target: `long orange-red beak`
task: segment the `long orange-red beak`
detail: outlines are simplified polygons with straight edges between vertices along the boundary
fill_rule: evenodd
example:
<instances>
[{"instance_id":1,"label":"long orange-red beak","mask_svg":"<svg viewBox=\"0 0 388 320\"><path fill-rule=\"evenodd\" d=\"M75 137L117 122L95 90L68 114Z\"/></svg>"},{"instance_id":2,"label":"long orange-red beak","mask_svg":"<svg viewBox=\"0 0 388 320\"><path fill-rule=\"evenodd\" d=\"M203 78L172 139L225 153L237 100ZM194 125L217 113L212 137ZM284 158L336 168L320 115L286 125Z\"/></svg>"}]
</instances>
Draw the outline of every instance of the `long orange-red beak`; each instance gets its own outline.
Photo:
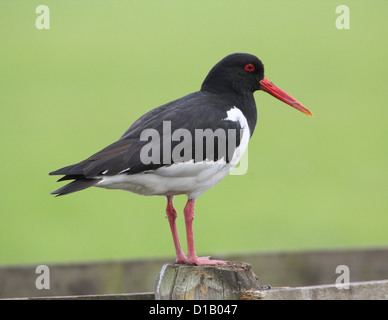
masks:
<instances>
[{"instance_id":1,"label":"long orange-red beak","mask_svg":"<svg viewBox=\"0 0 388 320\"><path fill-rule=\"evenodd\" d=\"M264 79L260 81L260 90L262 90L268 93L296 109L308 115L313 116L313 113L311 112L299 102L291 96L276 86L270 81L265 77L264 78Z\"/></svg>"}]
</instances>

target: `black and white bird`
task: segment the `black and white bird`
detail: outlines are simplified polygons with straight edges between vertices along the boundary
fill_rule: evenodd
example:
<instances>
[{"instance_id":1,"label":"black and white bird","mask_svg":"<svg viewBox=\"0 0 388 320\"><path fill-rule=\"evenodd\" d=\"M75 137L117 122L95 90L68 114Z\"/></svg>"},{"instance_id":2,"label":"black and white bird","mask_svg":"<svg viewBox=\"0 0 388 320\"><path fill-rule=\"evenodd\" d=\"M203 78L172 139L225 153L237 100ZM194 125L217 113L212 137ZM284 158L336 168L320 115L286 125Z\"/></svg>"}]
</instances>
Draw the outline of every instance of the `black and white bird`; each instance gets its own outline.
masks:
<instances>
[{"instance_id":1,"label":"black and white bird","mask_svg":"<svg viewBox=\"0 0 388 320\"><path fill-rule=\"evenodd\" d=\"M53 171L49 175L65 175L57 181L70 180L74 181L51 193L60 196L79 191L92 186L110 189L120 189L143 195L165 196L167 200L167 216L171 230L176 253L176 262L198 265L209 265L224 264L222 260L213 260L208 257L198 257L195 250L192 225L194 217L194 203L200 195L223 179L237 164L247 147L257 122L257 111L253 93L258 90L264 91L308 115L313 116L311 112L296 100L270 82L264 75L264 65L255 55L236 53L227 56L213 67L203 82L200 90L151 110L133 123L120 139L81 162ZM180 244L175 221L178 214L173 205L173 198L177 195L187 195L188 199L184 212L187 240L187 256L183 251Z\"/></svg>"}]
</instances>

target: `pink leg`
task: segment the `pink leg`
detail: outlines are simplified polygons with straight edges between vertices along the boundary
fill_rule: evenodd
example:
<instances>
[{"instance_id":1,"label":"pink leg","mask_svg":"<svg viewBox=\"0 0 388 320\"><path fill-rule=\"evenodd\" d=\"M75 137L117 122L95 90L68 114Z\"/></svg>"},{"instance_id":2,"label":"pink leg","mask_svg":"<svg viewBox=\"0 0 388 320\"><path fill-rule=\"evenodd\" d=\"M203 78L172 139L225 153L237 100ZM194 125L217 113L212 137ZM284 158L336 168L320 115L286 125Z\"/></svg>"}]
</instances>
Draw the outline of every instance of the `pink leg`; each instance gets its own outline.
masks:
<instances>
[{"instance_id":1,"label":"pink leg","mask_svg":"<svg viewBox=\"0 0 388 320\"><path fill-rule=\"evenodd\" d=\"M168 196L167 199L167 206L166 211L172 234L174 244L176 253L176 262L179 263L187 263L187 259L185 255L182 250L180 243L178 234L175 221L177 216L177 213L173 206L173 196Z\"/></svg>"},{"instance_id":2,"label":"pink leg","mask_svg":"<svg viewBox=\"0 0 388 320\"><path fill-rule=\"evenodd\" d=\"M184 209L185 222L186 226L187 240L187 248L188 252L187 257L188 263L196 265L215 265L226 264L226 262L221 260L210 260L209 257L197 257L194 246L194 240L192 223L194 218L194 209L195 199L189 199Z\"/></svg>"}]
</instances>

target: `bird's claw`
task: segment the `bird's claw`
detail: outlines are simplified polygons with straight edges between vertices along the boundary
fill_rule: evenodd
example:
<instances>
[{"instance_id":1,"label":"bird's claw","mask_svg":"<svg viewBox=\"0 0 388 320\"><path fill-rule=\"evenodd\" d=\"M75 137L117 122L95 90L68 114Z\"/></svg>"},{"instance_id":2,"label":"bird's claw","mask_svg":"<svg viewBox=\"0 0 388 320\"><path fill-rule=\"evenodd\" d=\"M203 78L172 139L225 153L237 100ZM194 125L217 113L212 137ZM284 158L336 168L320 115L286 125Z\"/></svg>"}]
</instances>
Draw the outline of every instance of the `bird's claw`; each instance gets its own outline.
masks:
<instances>
[{"instance_id":1,"label":"bird's claw","mask_svg":"<svg viewBox=\"0 0 388 320\"><path fill-rule=\"evenodd\" d=\"M200 266L215 265L224 265L228 263L222 260L214 260L209 258L211 257L194 257L192 258L188 258L188 263L194 265Z\"/></svg>"}]
</instances>

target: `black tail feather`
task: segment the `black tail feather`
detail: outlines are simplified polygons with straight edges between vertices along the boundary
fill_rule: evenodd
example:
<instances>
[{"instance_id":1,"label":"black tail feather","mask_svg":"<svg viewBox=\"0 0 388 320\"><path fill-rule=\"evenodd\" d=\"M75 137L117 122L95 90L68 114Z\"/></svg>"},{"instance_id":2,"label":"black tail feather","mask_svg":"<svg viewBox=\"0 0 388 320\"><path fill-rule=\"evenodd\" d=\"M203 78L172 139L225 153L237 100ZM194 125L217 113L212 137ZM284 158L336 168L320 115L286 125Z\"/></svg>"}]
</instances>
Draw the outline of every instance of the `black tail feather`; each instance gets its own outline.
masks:
<instances>
[{"instance_id":1,"label":"black tail feather","mask_svg":"<svg viewBox=\"0 0 388 320\"><path fill-rule=\"evenodd\" d=\"M87 188L93 186L98 183L102 179L96 179L82 178L74 181L50 193L51 194L55 194L58 196L60 196L68 194L82 190Z\"/></svg>"},{"instance_id":2,"label":"black tail feather","mask_svg":"<svg viewBox=\"0 0 388 320\"><path fill-rule=\"evenodd\" d=\"M70 170L76 165L69 165L71 166L67 166L62 168L49 173L49 175L66 175L70 174Z\"/></svg>"},{"instance_id":3,"label":"black tail feather","mask_svg":"<svg viewBox=\"0 0 388 320\"><path fill-rule=\"evenodd\" d=\"M86 177L82 175L65 175L65 176L57 180L57 182L59 182L67 180L74 180L83 179Z\"/></svg>"}]
</instances>

